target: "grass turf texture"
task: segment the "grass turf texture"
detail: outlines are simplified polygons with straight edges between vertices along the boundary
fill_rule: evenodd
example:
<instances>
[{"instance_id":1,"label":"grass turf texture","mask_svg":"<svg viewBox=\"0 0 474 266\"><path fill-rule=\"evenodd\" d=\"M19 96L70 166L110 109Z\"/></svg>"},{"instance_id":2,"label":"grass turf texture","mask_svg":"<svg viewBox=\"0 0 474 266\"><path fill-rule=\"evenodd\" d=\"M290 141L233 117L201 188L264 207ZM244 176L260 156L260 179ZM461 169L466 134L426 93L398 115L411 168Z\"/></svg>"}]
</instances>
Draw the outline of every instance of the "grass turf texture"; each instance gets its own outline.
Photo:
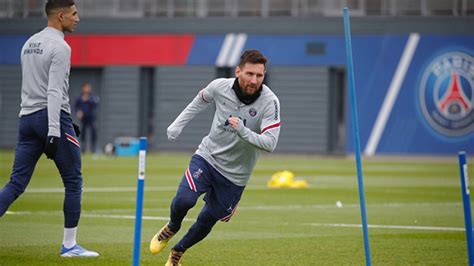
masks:
<instances>
[{"instance_id":1,"label":"grass turf texture","mask_svg":"<svg viewBox=\"0 0 474 266\"><path fill-rule=\"evenodd\" d=\"M303 156L272 156L262 156L245 191L236 214L229 223L218 223L208 237L186 252L182 263L190 265L365 265L362 228L352 226L361 224L355 164L353 158L338 158ZM27 191L13 204L9 211L0 221L0 265L130 265L132 260L137 168L137 157L97 158L87 155L83 159L84 192L81 219L78 232L78 243L101 254L97 259L59 258L59 252L63 231L62 200L63 196L61 180L53 163L41 157ZM401 228L368 227L373 265L402 265L423 264L458 265L467 263L463 213L457 156L450 158L390 158L363 160L368 219L369 225L386 226L412 226ZM148 154L147 161L142 234L141 265L164 265L170 249L187 230L196 217L203 204L202 199L189 213L182 229L161 255L152 256L148 251L149 240L166 221L169 213L169 206L191 154ZM311 186L307 189L266 189L266 183L275 171L290 170L299 178L306 179ZM4 185L9 178L13 157L12 151L0 151L0 186ZM336 207L336 201L342 201L342 208ZM471 174L474 166L469 164Z\"/></svg>"}]
</instances>

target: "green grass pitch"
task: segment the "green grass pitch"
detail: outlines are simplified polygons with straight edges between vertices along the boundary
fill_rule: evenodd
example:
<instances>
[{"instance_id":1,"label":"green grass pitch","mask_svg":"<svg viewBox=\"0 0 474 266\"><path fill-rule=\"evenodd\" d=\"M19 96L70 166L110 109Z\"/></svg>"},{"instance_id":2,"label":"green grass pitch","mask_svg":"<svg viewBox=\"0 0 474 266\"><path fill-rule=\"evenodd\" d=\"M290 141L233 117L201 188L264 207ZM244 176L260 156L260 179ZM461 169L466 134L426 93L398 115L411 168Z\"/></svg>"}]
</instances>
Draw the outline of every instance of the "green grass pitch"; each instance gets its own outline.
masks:
<instances>
[{"instance_id":1,"label":"green grass pitch","mask_svg":"<svg viewBox=\"0 0 474 266\"><path fill-rule=\"evenodd\" d=\"M265 155L259 161L235 215L229 223L218 223L206 239L187 251L183 259L183 265L364 265L365 261L355 164L352 157L333 157ZM63 196L61 180L53 163L42 156L27 190L12 206L9 211L0 221L0 265L131 265L132 257L137 170L137 157L95 158L87 154L83 159L84 188L81 219L78 234L78 244L102 253L98 259L60 259L59 252L63 230L62 200ZM466 265L467 261L462 202L457 155L450 158L389 158L364 160L363 165L372 262L375 265ZM162 265L166 262L170 246L162 254L154 256L148 252L148 241L167 220L170 202L190 158L190 153L148 154L145 186L141 254L142 265ZM292 170L297 177L309 181L310 189L267 189L266 183L275 171ZM12 151L0 151L0 186L4 185L9 178L13 157ZM185 233L197 215L203 203L200 199L198 205L189 212L182 229L170 243L171 247ZM342 201L342 209L336 206L337 201ZM474 167L470 163L470 174Z\"/></svg>"}]
</instances>

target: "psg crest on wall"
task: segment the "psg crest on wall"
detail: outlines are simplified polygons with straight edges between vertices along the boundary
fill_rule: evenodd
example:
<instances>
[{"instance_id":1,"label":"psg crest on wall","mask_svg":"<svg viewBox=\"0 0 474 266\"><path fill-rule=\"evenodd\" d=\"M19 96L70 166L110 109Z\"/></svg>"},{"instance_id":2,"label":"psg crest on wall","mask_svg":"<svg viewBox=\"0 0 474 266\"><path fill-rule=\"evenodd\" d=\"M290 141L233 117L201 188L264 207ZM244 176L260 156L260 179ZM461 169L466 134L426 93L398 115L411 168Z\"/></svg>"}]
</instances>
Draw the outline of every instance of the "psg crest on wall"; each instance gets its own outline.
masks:
<instances>
[{"instance_id":1,"label":"psg crest on wall","mask_svg":"<svg viewBox=\"0 0 474 266\"><path fill-rule=\"evenodd\" d=\"M419 88L419 99L420 107L424 117L432 128L437 132L445 136L464 136L474 132L474 61L472 56L463 52L449 52L436 57L428 66L424 71Z\"/></svg>"}]
</instances>

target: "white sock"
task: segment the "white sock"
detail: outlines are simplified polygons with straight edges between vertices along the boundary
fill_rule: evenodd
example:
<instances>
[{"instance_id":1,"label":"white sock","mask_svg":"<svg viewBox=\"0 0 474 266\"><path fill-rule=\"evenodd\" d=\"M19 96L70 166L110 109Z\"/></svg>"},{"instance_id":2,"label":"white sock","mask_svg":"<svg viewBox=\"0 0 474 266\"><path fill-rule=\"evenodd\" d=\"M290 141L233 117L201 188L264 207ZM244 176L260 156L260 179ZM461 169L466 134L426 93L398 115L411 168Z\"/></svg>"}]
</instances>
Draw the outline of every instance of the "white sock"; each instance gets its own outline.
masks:
<instances>
[{"instance_id":1,"label":"white sock","mask_svg":"<svg viewBox=\"0 0 474 266\"><path fill-rule=\"evenodd\" d=\"M65 248L70 248L76 245L76 241L77 227L73 227L75 228L64 228L64 232L63 245Z\"/></svg>"}]
</instances>

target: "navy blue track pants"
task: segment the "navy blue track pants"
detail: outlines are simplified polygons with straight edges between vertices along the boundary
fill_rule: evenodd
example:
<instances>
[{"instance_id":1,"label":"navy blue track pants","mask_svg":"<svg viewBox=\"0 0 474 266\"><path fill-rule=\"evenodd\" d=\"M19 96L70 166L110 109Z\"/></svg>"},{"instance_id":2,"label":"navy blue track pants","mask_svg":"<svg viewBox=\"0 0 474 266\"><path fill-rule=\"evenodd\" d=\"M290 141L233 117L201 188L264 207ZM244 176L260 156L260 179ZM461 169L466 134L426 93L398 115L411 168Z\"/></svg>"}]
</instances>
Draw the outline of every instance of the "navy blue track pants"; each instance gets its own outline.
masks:
<instances>
[{"instance_id":1,"label":"navy blue track pants","mask_svg":"<svg viewBox=\"0 0 474 266\"><path fill-rule=\"evenodd\" d=\"M47 110L44 109L34 113L20 117L19 132L15 153L14 163L9 182L5 186L0 192L0 218L7 211L10 206L25 190L31 178L37 162L43 153L46 141L48 130L48 119ZM65 190L65 195L63 208L65 220L64 227L69 228L76 227L79 221L81 210L82 182L80 146L74 131L70 115L65 112L61 111L60 126L61 136L54 162L61 176Z\"/></svg>"},{"instance_id":2,"label":"navy blue track pants","mask_svg":"<svg viewBox=\"0 0 474 266\"><path fill-rule=\"evenodd\" d=\"M175 197L170 207L170 221L168 226L172 231L177 232L181 227L182 222L187 213L196 203L200 195L205 194L204 198L205 204L196 221L189 230L177 244L172 249L183 252L206 237L210 232L213 226L219 221L228 222L233 215L238 205L238 203L245 188L244 186L238 186L232 183L215 169L203 158L195 153L192 158L188 167L182 179Z\"/></svg>"}]
</instances>

